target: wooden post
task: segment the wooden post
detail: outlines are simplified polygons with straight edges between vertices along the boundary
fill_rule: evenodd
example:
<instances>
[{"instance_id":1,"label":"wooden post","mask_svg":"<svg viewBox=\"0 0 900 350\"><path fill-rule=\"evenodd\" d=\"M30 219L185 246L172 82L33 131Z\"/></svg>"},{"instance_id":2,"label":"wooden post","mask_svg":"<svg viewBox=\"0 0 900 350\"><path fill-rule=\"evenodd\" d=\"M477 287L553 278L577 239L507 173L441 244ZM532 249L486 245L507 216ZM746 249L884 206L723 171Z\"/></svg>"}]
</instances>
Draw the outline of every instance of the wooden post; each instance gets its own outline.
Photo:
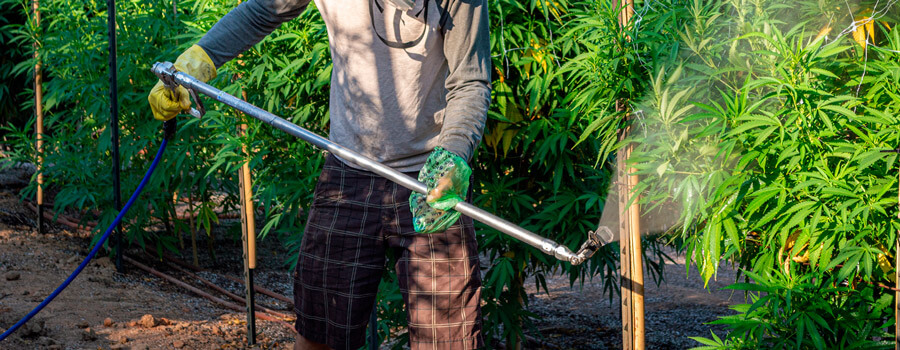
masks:
<instances>
[{"instance_id":1,"label":"wooden post","mask_svg":"<svg viewBox=\"0 0 900 350\"><path fill-rule=\"evenodd\" d=\"M642 252L640 233L640 214L637 194L631 201L632 191L638 183L638 177L634 174L637 170L626 165L633 149L633 145L628 145L617 152L618 165L617 170L618 194L620 226L620 267L621 301L623 336L623 349L632 350L643 350L645 346L644 301L644 290ZM629 24L633 15L633 0L617 0L622 8L619 17L621 27L623 31ZM628 112L623 100L616 103L617 111ZM624 139L630 130L629 126L620 135L620 139Z\"/></svg>"},{"instance_id":2,"label":"wooden post","mask_svg":"<svg viewBox=\"0 0 900 350\"><path fill-rule=\"evenodd\" d=\"M34 85L35 103L36 125L36 140L37 162L37 188L36 199L38 211L37 222L39 233L44 233L43 216L44 199L43 192L44 179L42 174L43 168L43 137L44 133L43 122L42 99L42 73L39 52L39 44L36 40L33 44L33 54L36 61L34 68ZM38 31L40 27L40 13L38 0L33 0L32 5L34 22L34 26Z\"/></svg>"},{"instance_id":3,"label":"wooden post","mask_svg":"<svg viewBox=\"0 0 900 350\"><path fill-rule=\"evenodd\" d=\"M643 350L645 346L644 315L644 295L642 253L640 235L640 215L637 197L630 203L633 188L638 184L638 177L632 174L637 170L626 165L634 146L629 145L617 152L618 165L617 172L619 214L620 252L620 273L621 301L623 336L623 349ZM620 137L624 138L629 130L627 128Z\"/></svg>"},{"instance_id":4,"label":"wooden post","mask_svg":"<svg viewBox=\"0 0 900 350\"><path fill-rule=\"evenodd\" d=\"M628 208L629 229L628 234L631 236L629 240L631 260L630 258L631 270L631 293L632 321L633 329L632 333L633 341L633 349L639 350L643 350L645 346L644 297L644 286L642 252L643 252L640 231L640 211L638 203L639 198L637 194L633 194L636 198ZM638 176L634 174L636 169L628 167L628 174L628 193L631 194L632 190L638 186ZM634 146L629 144L625 160L629 158Z\"/></svg>"},{"instance_id":5,"label":"wooden post","mask_svg":"<svg viewBox=\"0 0 900 350\"><path fill-rule=\"evenodd\" d=\"M618 199L620 246L620 273L622 338L622 349L627 350L634 349L634 337L633 310L631 262L632 258L630 241L632 236L630 226L632 222L629 217L632 211L628 210L629 182L627 172L626 161L630 153L630 146L617 151L617 174L616 178ZM625 137L627 130L620 135L620 140ZM617 101L617 111L621 108Z\"/></svg>"},{"instance_id":6,"label":"wooden post","mask_svg":"<svg viewBox=\"0 0 900 350\"><path fill-rule=\"evenodd\" d=\"M244 262L245 288L247 311L248 337L248 345L254 345L256 332L255 325L255 320L253 278L254 270L256 266L255 217L255 207L253 203L252 184L249 165L249 156L242 165L239 173L241 208L242 234L242 242ZM239 127L240 136L246 136L247 125L243 117ZM242 144L242 153L248 154L248 149L246 144ZM246 100L246 92L242 92L244 100Z\"/></svg>"},{"instance_id":7,"label":"wooden post","mask_svg":"<svg viewBox=\"0 0 900 350\"><path fill-rule=\"evenodd\" d=\"M178 190L176 189L173 194L173 198L171 204L171 214L173 218L174 225L174 229L175 233L178 238L180 250L184 250L185 248L184 242L183 235L179 227L179 218L177 210L178 196ZM183 171L181 175L183 179Z\"/></svg>"},{"instance_id":8,"label":"wooden post","mask_svg":"<svg viewBox=\"0 0 900 350\"><path fill-rule=\"evenodd\" d=\"M188 218L189 220L189 226L191 237L191 243L193 262L194 266L199 266L199 262L197 248L197 230L194 224L194 216L195 216L193 203L192 198L192 194L189 194L188 198L189 212Z\"/></svg>"}]
</instances>

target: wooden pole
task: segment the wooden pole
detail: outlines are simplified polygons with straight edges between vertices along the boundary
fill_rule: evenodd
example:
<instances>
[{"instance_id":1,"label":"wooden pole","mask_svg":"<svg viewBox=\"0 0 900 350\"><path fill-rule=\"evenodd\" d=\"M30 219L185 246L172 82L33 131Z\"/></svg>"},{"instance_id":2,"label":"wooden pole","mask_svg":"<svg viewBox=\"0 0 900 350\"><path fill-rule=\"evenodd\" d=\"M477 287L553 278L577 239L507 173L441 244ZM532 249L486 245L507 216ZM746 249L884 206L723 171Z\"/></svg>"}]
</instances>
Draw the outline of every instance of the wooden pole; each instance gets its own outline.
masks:
<instances>
[{"instance_id":1,"label":"wooden pole","mask_svg":"<svg viewBox=\"0 0 900 350\"><path fill-rule=\"evenodd\" d=\"M242 237L244 261L245 288L247 312L248 340L248 345L254 345L256 332L255 325L255 320L253 278L254 270L256 266L255 217L253 201L252 186L248 157L247 161L242 164L239 174L241 204ZM240 136L246 136L247 132L247 124L242 120L239 127ZM248 154L248 149L245 142L242 146L242 154ZM246 100L246 92L242 92L244 100Z\"/></svg>"},{"instance_id":2,"label":"wooden pole","mask_svg":"<svg viewBox=\"0 0 900 350\"><path fill-rule=\"evenodd\" d=\"M637 170L626 165L633 149L633 145L629 145L617 151L618 166L617 173L620 219L620 279L622 304L623 349L634 350L645 350L644 291L642 249L640 235L640 214L637 194L634 199L630 198L633 190L638 185L638 177L634 174ZM619 18L621 27L623 31L629 24L633 15L633 0L618 0L621 7ZM617 101L617 111L627 112L624 101ZM620 139L624 139L630 130L630 126L620 135Z\"/></svg>"},{"instance_id":3,"label":"wooden pole","mask_svg":"<svg viewBox=\"0 0 900 350\"><path fill-rule=\"evenodd\" d=\"M621 299L622 345L622 349L627 350L634 349L634 337L632 284L632 277L631 230L630 226L632 222L629 217L632 212L628 209L629 181L627 173L626 161L630 153L630 146L617 151L617 186L619 215L620 277ZM620 139L626 136L627 130L620 135ZM617 111L621 108L617 101Z\"/></svg>"},{"instance_id":4,"label":"wooden pole","mask_svg":"<svg viewBox=\"0 0 900 350\"><path fill-rule=\"evenodd\" d=\"M180 250L184 250L185 246L184 242L183 235L179 227L179 219L177 211L178 195L178 190L176 189L173 194L173 198L171 204L171 208L174 225L174 229L175 233L178 238ZM183 179L183 171L181 175Z\"/></svg>"},{"instance_id":5,"label":"wooden pole","mask_svg":"<svg viewBox=\"0 0 900 350\"><path fill-rule=\"evenodd\" d=\"M637 197L628 208L629 213L628 217L630 221L629 227L631 264L631 285L633 337L634 350L643 350L645 346L644 297L644 286L642 252L643 253L640 232L640 212ZM629 182L628 186L629 194L638 184L638 176L634 174L637 170L629 167ZM629 157L633 149L633 145L629 145L627 152Z\"/></svg>"},{"instance_id":6,"label":"wooden pole","mask_svg":"<svg viewBox=\"0 0 900 350\"><path fill-rule=\"evenodd\" d=\"M42 172L43 170L43 137L44 133L43 122L42 99L42 72L39 54L39 44L36 40L33 44L33 53L35 61L34 72L34 85L35 103L36 125L36 140L37 162L37 189L36 198L38 213L37 223L39 233L44 233L43 216L44 201L43 188L44 180ZM33 0L32 5L35 30L40 30L40 13L38 0Z\"/></svg>"},{"instance_id":7,"label":"wooden pole","mask_svg":"<svg viewBox=\"0 0 900 350\"><path fill-rule=\"evenodd\" d=\"M254 210L251 175L248 160L241 167L242 207L242 217L245 222L244 225L247 237L246 242L248 255L247 260L249 269L256 269L256 263L255 215ZM241 135L246 136L247 124L241 124ZM246 155L248 151L246 144L242 146L242 150Z\"/></svg>"},{"instance_id":8,"label":"wooden pole","mask_svg":"<svg viewBox=\"0 0 900 350\"><path fill-rule=\"evenodd\" d=\"M189 213L188 217L189 221L189 226L191 237L191 244L193 261L194 265L199 266L199 262L197 248L197 232L196 228L194 224L194 208L192 198L192 193L188 197Z\"/></svg>"},{"instance_id":9,"label":"wooden pole","mask_svg":"<svg viewBox=\"0 0 900 350\"><path fill-rule=\"evenodd\" d=\"M618 165L617 169L618 199L620 214L619 218L620 246L620 274L623 345L623 349L632 350L641 350L645 349L644 292L642 250L640 238L640 215L638 203L639 198L631 199L632 189L638 184L638 177L634 174L637 170L626 165L633 148L631 144L617 151ZM624 138L630 130L626 129L619 137ZM618 103L620 110L624 111L624 106Z\"/></svg>"}]
</instances>

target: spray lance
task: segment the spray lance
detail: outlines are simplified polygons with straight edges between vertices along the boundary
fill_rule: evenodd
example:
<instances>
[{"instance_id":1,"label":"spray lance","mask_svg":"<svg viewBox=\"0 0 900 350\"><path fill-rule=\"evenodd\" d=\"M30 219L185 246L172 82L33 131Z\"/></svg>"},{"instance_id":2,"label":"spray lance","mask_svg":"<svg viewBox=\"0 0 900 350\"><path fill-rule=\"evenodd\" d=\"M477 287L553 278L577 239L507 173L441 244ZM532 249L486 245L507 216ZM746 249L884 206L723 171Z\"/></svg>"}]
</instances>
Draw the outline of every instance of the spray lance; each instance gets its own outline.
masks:
<instances>
[{"instance_id":1,"label":"spray lance","mask_svg":"<svg viewBox=\"0 0 900 350\"><path fill-rule=\"evenodd\" d=\"M151 69L167 87L173 88L179 86L186 88L199 108L190 110L190 115L200 118L205 112L203 106L198 97L199 92L287 133L312 144L362 168L375 173L413 191L424 194L428 192L426 186L415 179L375 161L271 113L211 86L187 74L177 71L171 62L156 62ZM575 253L567 247L547 238L538 235L466 202L459 202L453 209L538 249L544 253L575 265L580 265L596 253L601 247L618 239L607 226L599 226L595 231L589 231L587 239Z\"/></svg>"}]
</instances>

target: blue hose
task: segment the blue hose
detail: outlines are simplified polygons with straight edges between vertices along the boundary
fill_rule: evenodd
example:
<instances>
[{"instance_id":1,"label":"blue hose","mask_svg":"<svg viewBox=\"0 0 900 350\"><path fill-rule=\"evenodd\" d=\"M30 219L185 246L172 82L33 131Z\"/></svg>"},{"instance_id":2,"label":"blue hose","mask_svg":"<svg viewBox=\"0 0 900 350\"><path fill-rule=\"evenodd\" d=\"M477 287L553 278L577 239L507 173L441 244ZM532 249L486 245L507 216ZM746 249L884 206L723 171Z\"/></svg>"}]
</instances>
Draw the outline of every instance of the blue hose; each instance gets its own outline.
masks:
<instances>
[{"instance_id":1,"label":"blue hose","mask_svg":"<svg viewBox=\"0 0 900 350\"><path fill-rule=\"evenodd\" d=\"M113 230L118 224L136 200L151 177L166 147L169 137L166 137L162 142L156 155L152 163L135 191L114 220L88 255L68 278L27 315L6 331L0 337L0 341L4 340L10 335L32 318L46 306L74 280L96 254L106 241ZM121 247L116 248L121 250Z\"/></svg>"}]
</instances>

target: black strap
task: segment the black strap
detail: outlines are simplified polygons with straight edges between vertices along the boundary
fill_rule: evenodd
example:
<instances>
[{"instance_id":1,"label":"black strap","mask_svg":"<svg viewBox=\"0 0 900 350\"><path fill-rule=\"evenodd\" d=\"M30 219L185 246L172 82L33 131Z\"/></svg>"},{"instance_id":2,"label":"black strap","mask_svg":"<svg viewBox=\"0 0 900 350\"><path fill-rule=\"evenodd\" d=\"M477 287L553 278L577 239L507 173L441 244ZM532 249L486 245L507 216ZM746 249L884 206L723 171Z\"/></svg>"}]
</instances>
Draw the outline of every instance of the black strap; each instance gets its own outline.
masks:
<instances>
[{"instance_id":1,"label":"black strap","mask_svg":"<svg viewBox=\"0 0 900 350\"><path fill-rule=\"evenodd\" d=\"M391 42L384 38L377 30L374 20L373 3L383 15L384 9L376 0L369 0L369 11L372 28L378 38L388 47L400 49L407 49L415 46L424 38L428 28L428 0L424 0L423 10L420 10L419 14L416 14L416 17L424 11L424 27L422 32L416 40L404 43L402 42Z\"/></svg>"},{"instance_id":2,"label":"black strap","mask_svg":"<svg viewBox=\"0 0 900 350\"><path fill-rule=\"evenodd\" d=\"M438 28L440 28L440 32L442 35L444 34L446 22L449 18L449 12L450 0L447 0L447 4L439 8L441 10L441 14L440 19L438 24Z\"/></svg>"}]
</instances>

